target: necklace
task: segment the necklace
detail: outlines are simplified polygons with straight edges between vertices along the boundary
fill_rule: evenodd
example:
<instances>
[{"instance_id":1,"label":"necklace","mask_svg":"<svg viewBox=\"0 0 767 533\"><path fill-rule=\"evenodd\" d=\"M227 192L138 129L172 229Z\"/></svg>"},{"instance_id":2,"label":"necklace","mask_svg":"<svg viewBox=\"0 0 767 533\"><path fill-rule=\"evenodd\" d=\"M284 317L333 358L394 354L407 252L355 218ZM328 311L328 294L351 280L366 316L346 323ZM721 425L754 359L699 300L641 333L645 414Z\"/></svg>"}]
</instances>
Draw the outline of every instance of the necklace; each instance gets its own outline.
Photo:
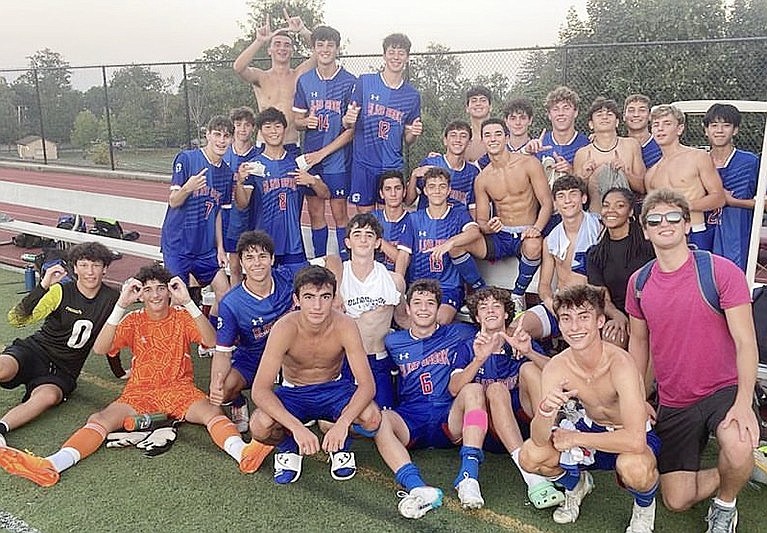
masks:
<instances>
[{"instance_id":1,"label":"necklace","mask_svg":"<svg viewBox=\"0 0 767 533\"><path fill-rule=\"evenodd\" d=\"M599 147L595 141L592 141L592 144L596 150L603 153L607 153L611 152L617 148L619 141L619 140L616 136L615 142L611 148L605 150L600 147Z\"/></svg>"}]
</instances>

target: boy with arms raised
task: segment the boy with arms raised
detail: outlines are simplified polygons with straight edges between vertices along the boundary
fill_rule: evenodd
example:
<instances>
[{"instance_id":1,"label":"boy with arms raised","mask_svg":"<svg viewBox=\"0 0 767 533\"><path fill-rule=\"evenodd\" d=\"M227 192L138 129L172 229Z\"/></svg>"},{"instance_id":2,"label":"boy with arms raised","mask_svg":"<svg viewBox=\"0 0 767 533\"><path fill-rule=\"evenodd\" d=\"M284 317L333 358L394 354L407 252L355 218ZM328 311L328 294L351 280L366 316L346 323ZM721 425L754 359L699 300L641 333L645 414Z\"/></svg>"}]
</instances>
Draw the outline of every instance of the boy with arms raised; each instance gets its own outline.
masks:
<instances>
[{"instance_id":1,"label":"boy with arms raised","mask_svg":"<svg viewBox=\"0 0 767 533\"><path fill-rule=\"evenodd\" d=\"M604 293L599 289L586 285L577 285L561 290L554 298L554 308L562 334L569 347L551 359L543 369L541 386L543 399L537 409L531 425L531 438L525 442L520 455L522 466L526 469L549 477L565 487L565 500L553 513L554 522L562 524L576 522L582 499L593 490L593 479L588 469L615 470L621 483L634 497L633 511L627 533L651 533L654 527L655 497L658 487L656 456L660 447L660 439L650 427L644 401L643 381L630 355L621 349L601 339L600 330L604 323ZM557 425L559 410L572 398L577 398L583 407L572 412Z\"/></svg>"},{"instance_id":2,"label":"boy with arms raised","mask_svg":"<svg viewBox=\"0 0 767 533\"><path fill-rule=\"evenodd\" d=\"M126 281L112 312L92 347L96 353L119 355L119 349L129 348L133 354L130 377L120 397L104 409L90 416L87 423L67 440L59 451L44 459L10 448L0 448L0 466L13 475L24 477L44 487L57 484L61 473L97 451L110 431L121 430L125 419L143 413L161 413L196 424L205 425L215 443L238 462L242 473L256 472L268 450L258 443L245 444L234 426L219 409L209 402L204 393L195 387L189 348L191 342L212 345L215 341L215 333L207 319L192 301L183 281L158 265L141 268L136 277ZM138 301L143 302L143 308L125 315L126 308ZM175 308L170 305L171 297L181 305Z\"/></svg>"},{"instance_id":3,"label":"boy with arms raised","mask_svg":"<svg viewBox=\"0 0 767 533\"><path fill-rule=\"evenodd\" d=\"M349 430L353 423L357 433L372 437L380 426L380 411L373 401L375 386L358 328L353 319L332 309L336 291L336 279L328 269L317 266L308 266L297 273L294 282L294 302L300 309L283 316L272 328L253 384L252 397L257 409L251 417L250 428L253 439L276 447L274 479L277 484L294 483L301 475L303 457L323 450L331 456L331 476L337 480L347 480L354 476L356 469L354 454L349 451L350 441ZM303 424L316 419L331 421L333 425L325 434L321 444L316 435ZM346 359L351 370L353 381L341 373ZM282 377L280 386L273 388L278 373Z\"/></svg>"},{"instance_id":4,"label":"boy with arms raised","mask_svg":"<svg viewBox=\"0 0 767 533\"><path fill-rule=\"evenodd\" d=\"M326 26L319 26L312 31L311 41L318 67L299 76L293 106L294 121L297 128L305 132L303 145L305 162L311 172L322 176L330 191L330 206L335 225L339 254L346 258L343 242L347 218L347 200L350 185L351 143L353 132L343 127L342 118L348 106L351 90L357 78L336 63L341 37L336 29ZM305 196L312 229L312 239L315 258L327 255L328 232L325 217L325 201L309 190Z\"/></svg>"}]
</instances>

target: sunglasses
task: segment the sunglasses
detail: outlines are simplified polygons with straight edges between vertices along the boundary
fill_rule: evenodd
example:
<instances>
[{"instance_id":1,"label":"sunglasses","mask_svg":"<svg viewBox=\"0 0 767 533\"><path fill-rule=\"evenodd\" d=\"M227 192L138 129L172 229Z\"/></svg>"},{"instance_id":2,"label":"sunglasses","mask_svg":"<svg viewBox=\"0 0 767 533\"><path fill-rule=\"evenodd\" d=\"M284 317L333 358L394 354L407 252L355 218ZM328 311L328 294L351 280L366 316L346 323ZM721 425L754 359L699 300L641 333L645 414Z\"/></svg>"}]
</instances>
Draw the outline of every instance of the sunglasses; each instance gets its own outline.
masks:
<instances>
[{"instance_id":1,"label":"sunglasses","mask_svg":"<svg viewBox=\"0 0 767 533\"><path fill-rule=\"evenodd\" d=\"M645 218L645 222L647 226L654 227L660 226L664 218L668 224L677 224L681 222L684 218L682 211L672 211L664 214L656 213L648 214Z\"/></svg>"}]
</instances>

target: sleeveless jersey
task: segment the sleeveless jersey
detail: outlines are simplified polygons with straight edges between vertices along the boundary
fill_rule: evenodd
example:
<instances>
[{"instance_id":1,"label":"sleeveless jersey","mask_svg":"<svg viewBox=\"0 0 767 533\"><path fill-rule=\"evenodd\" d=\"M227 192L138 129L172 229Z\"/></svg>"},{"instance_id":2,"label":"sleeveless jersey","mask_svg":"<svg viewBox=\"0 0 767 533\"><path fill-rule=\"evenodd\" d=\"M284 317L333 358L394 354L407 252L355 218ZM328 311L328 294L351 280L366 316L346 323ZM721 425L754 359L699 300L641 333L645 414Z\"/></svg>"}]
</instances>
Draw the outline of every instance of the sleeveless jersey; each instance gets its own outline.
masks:
<instances>
[{"instance_id":1,"label":"sleeveless jersey","mask_svg":"<svg viewBox=\"0 0 767 533\"><path fill-rule=\"evenodd\" d=\"M662 153L660 147L651 135L641 146L642 158L646 168L648 169L660 160Z\"/></svg>"},{"instance_id":2,"label":"sleeveless jersey","mask_svg":"<svg viewBox=\"0 0 767 533\"><path fill-rule=\"evenodd\" d=\"M344 261L343 266L343 276L338 291L342 299L346 314L353 318L358 318L364 313L385 305L391 305L395 306L399 303L401 296L395 285L390 273L383 264L375 262L371 273L364 280L360 280L353 274L351 261Z\"/></svg>"}]
</instances>

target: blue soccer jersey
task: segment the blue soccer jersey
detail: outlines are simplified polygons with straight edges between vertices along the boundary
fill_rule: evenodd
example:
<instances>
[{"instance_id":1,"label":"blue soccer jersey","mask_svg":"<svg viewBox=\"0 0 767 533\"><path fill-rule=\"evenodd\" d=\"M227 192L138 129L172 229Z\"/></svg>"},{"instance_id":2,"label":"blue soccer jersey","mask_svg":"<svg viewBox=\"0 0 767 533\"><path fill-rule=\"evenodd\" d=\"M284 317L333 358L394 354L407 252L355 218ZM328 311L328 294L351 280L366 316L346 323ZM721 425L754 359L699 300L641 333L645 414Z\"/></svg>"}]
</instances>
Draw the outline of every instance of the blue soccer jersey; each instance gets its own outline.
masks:
<instances>
[{"instance_id":1,"label":"blue soccer jersey","mask_svg":"<svg viewBox=\"0 0 767 533\"><path fill-rule=\"evenodd\" d=\"M427 209L419 210L409 214L416 240L416 248L413 252L410 264L406 276L408 283L420 278L433 278L439 280L443 288L454 289L462 286L462 282L459 272L446 253L442 258L433 259L429 250L443 243L469 226L477 224L471 218L466 207L459 205L448 205L447 211L440 219L433 219L429 214Z\"/></svg>"},{"instance_id":2,"label":"blue soccer jersey","mask_svg":"<svg viewBox=\"0 0 767 533\"><path fill-rule=\"evenodd\" d=\"M419 339L412 336L409 330L401 330L388 334L384 340L387 352L399 369L398 378L398 386L400 405L412 403L449 404L453 401L448 389L456 349L465 339L474 337L476 329L468 324L456 323L447 325L438 326L436 330L430 337Z\"/></svg>"},{"instance_id":3,"label":"blue soccer jersey","mask_svg":"<svg viewBox=\"0 0 767 533\"><path fill-rule=\"evenodd\" d=\"M275 256L304 254L303 241L301 231L300 220L304 194L308 187L296 185L296 176L291 174L297 170L295 159L285 153L282 158L273 160L261 153L251 161L261 164L252 170L243 187L252 188L250 205L251 215L251 228L265 231L275 242Z\"/></svg>"},{"instance_id":4,"label":"blue soccer jersey","mask_svg":"<svg viewBox=\"0 0 767 533\"><path fill-rule=\"evenodd\" d=\"M554 157L554 153L562 157L572 165L574 160L575 155L578 149L590 144L588 137L580 132L576 132L568 142L564 144L557 143L551 130L546 130L543 138L542 145L552 147L546 150L540 151L535 155L540 160L546 156Z\"/></svg>"},{"instance_id":5,"label":"blue soccer jersey","mask_svg":"<svg viewBox=\"0 0 767 533\"><path fill-rule=\"evenodd\" d=\"M382 226L383 230L382 238L396 247L412 255L415 245L415 238L413 228L410 222L409 214L406 210L399 219L392 221L387 218L383 210L374 210L373 214ZM376 255L376 260L382 262L389 270L393 271L395 266L394 261L388 258L384 253L379 251Z\"/></svg>"},{"instance_id":6,"label":"blue soccer jersey","mask_svg":"<svg viewBox=\"0 0 767 533\"><path fill-rule=\"evenodd\" d=\"M449 200L452 203L459 203L469 208L474 208L476 203L474 196L474 182L480 171L479 167L473 163L465 161L460 169L454 169L450 167L444 155L439 155L424 158L418 166L432 166L446 169L450 172L451 180L450 185L451 189ZM426 196L423 193L419 195L417 209L423 209L427 207L428 203ZM424 182L423 178L417 178L416 187L423 192L424 186Z\"/></svg>"},{"instance_id":7,"label":"blue soccer jersey","mask_svg":"<svg viewBox=\"0 0 767 533\"><path fill-rule=\"evenodd\" d=\"M314 69L301 75L298 80L293 105L293 111L304 113L309 112L318 117L318 128L306 130L302 146L304 153L315 152L328 145L343 132L342 118L346 111L356 78L341 66L330 79L321 78L318 71ZM349 172L351 153L351 143L324 158L318 170L320 174L344 174Z\"/></svg>"},{"instance_id":8,"label":"blue soccer jersey","mask_svg":"<svg viewBox=\"0 0 767 533\"><path fill-rule=\"evenodd\" d=\"M360 105L360 112L356 123L353 144L353 159L355 163L378 169L400 169L404 168L403 149L403 141L406 125L412 124L414 120L420 117L420 93L411 85L403 81L397 88L391 88L386 85L380 73L362 74L354 86L350 100Z\"/></svg>"},{"instance_id":9,"label":"blue soccer jersey","mask_svg":"<svg viewBox=\"0 0 767 533\"><path fill-rule=\"evenodd\" d=\"M242 210L237 208L232 198L231 209L224 209L222 212L222 225L224 240L224 247L227 252L232 252L236 251L236 243L242 233L247 230L250 222L250 216L248 207ZM261 151L256 146L252 146L245 154L238 154L234 152L233 145L229 145L222 159L228 164L231 169L233 174L236 173L242 163L250 161Z\"/></svg>"},{"instance_id":10,"label":"blue soccer jersey","mask_svg":"<svg viewBox=\"0 0 767 533\"><path fill-rule=\"evenodd\" d=\"M245 358L256 367L263 353L269 333L275 322L282 316L293 309L293 282L290 270L278 267L272 270L273 290L271 294L263 298L258 297L247 289L243 283L231 289L224 297L219 306L219 317L216 336L216 350L233 353L233 359Z\"/></svg>"},{"instance_id":11,"label":"blue soccer jersey","mask_svg":"<svg viewBox=\"0 0 767 533\"><path fill-rule=\"evenodd\" d=\"M207 168L205 187L191 193L180 206L167 208L161 232L161 248L164 254L201 255L216 251L215 219L222 207L231 206L233 175L229 166L223 161L216 165L209 161L202 149L181 151L174 160L170 190L179 190L187 181L192 176Z\"/></svg>"},{"instance_id":12,"label":"blue soccer jersey","mask_svg":"<svg viewBox=\"0 0 767 533\"><path fill-rule=\"evenodd\" d=\"M660 160L662 153L660 147L651 135L641 146L642 158L646 168L648 169Z\"/></svg>"},{"instance_id":13,"label":"blue soccer jersey","mask_svg":"<svg viewBox=\"0 0 767 533\"><path fill-rule=\"evenodd\" d=\"M505 353L500 354L491 354L479 369L472 382L481 384L485 387L492 383L501 382L511 391L517 386L521 365L529 361L527 358L516 359ZM458 345L453 362L453 370L464 370L474 358L473 345L474 339L473 337ZM511 347L506 342L503 348L511 354Z\"/></svg>"},{"instance_id":14,"label":"blue soccer jersey","mask_svg":"<svg viewBox=\"0 0 767 533\"><path fill-rule=\"evenodd\" d=\"M753 210L729 206L725 206L707 215L707 225L714 225L714 241L712 251L731 260L745 271L748 257L751 231L753 218ZM717 169L721 178L725 190L731 192L734 198L741 199L750 199L755 197L759 165L759 159L756 154L746 151L735 149L723 166Z\"/></svg>"}]
</instances>

